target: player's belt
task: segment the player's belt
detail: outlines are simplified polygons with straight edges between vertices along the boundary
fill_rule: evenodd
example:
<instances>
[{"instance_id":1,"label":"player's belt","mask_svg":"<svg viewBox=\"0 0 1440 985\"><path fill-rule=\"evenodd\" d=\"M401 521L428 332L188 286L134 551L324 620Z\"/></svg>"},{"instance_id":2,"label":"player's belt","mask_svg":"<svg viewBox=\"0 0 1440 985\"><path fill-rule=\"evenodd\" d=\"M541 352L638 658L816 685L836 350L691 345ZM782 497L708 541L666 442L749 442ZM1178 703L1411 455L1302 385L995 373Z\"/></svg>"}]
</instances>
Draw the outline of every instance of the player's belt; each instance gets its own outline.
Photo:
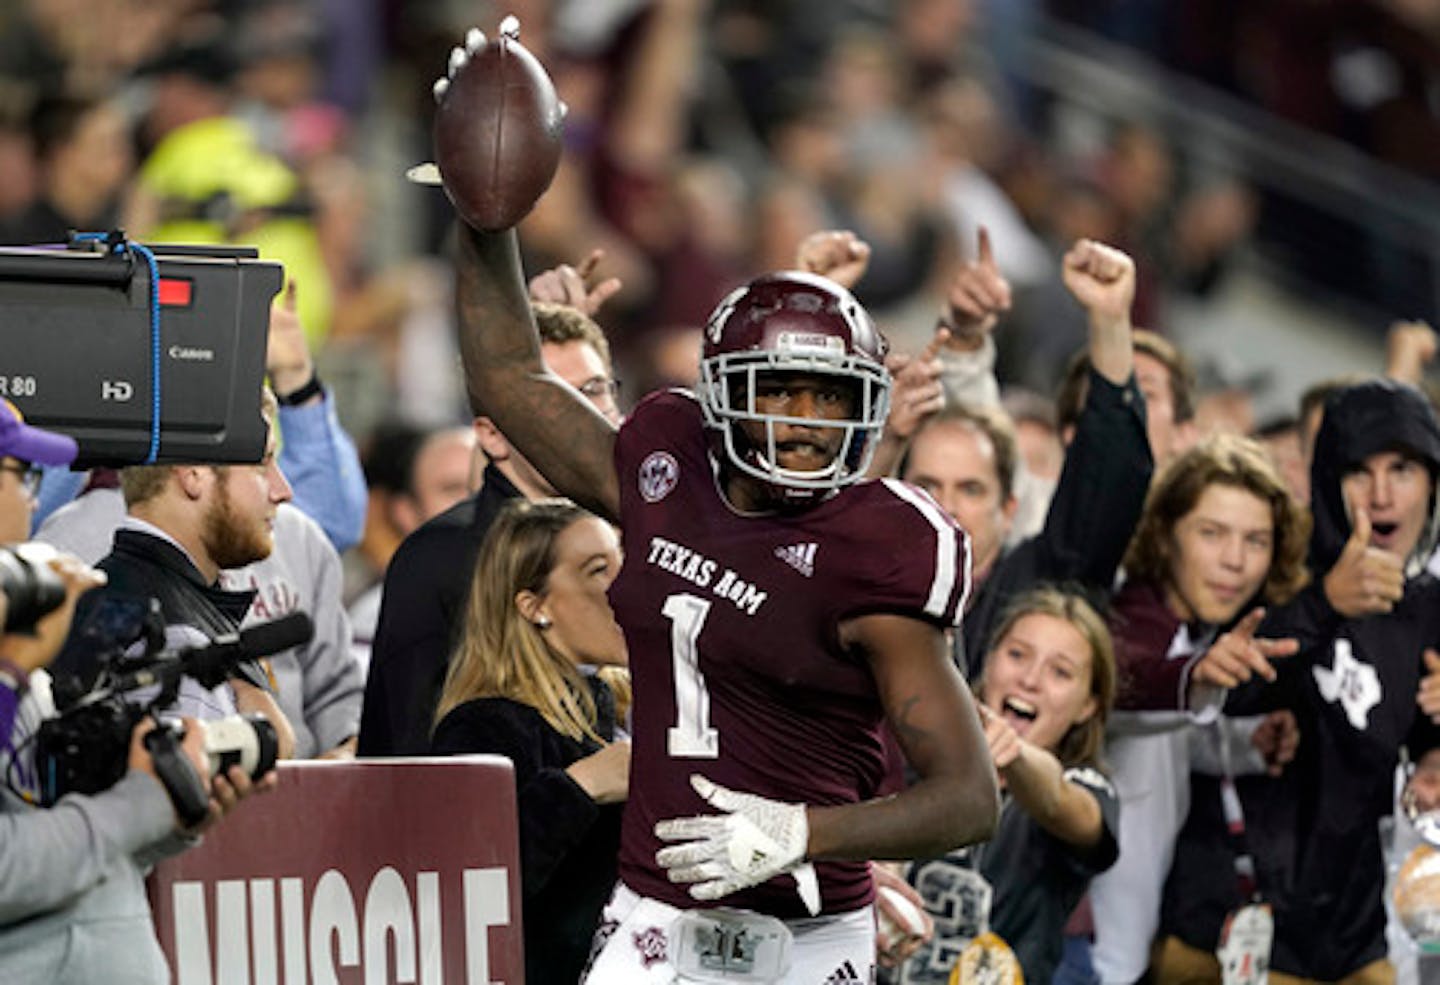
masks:
<instances>
[{"instance_id":1,"label":"player's belt","mask_svg":"<svg viewBox=\"0 0 1440 985\"><path fill-rule=\"evenodd\" d=\"M704 910L682 911L670 929L669 938L675 945L674 965L683 982L727 982L772 983L782 981L790 966L793 938L790 930L780 919L744 910L720 908Z\"/></svg>"}]
</instances>

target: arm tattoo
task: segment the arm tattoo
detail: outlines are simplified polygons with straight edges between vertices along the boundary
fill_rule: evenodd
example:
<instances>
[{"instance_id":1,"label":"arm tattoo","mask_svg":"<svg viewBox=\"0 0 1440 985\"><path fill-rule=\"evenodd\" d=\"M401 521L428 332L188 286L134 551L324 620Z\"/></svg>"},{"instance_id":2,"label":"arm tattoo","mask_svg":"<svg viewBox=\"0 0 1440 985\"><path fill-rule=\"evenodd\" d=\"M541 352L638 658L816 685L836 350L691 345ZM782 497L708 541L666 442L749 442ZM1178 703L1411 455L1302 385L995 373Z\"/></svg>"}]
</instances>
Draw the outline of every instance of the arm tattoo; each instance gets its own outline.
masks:
<instances>
[{"instance_id":1,"label":"arm tattoo","mask_svg":"<svg viewBox=\"0 0 1440 985\"><path fill-rule=\"evenodd\" d=\"M473 412L490 416L506 437L559 491L606 518L615 519L618 514L618 493L613 464L615 429L591 404L546 369L525 290L513 232L490 236L461 227L457 262L457 300L460 346Z\"/></svg>"},{"instance_id":2,"label":"arm tattoo","mask_svg":"<svg viewBox=\"0 0 1440 985\"><path fill-rule=\"evenodd\" d=\"M891 720L891 724L903 746L908 749L918 750L926 748L933 742L934 737L930 730L919 725L914 719L918 717L914 714L923 698L919 694L900 700L896 713Z\"/></svg>"}]
</instances>

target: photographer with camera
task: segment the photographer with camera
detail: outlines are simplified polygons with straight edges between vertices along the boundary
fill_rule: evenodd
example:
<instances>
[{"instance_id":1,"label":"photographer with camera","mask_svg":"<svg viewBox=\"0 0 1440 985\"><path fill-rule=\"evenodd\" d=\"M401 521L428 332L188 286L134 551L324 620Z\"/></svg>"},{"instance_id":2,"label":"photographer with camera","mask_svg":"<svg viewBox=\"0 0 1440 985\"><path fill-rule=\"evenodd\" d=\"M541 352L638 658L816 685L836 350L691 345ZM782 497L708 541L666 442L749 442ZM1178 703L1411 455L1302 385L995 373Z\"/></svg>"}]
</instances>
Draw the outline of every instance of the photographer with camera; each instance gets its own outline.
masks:
<instances>
[{"instance_id":1,"label":"photographer with camera","mask_svg":"<svg viewBox=\"0 0 1440 985\"><path fill-rule=\"evenodd\" d=\"M0 549L0 734L5 740L0 765L6 780L0 797L0 973L7 983L164 983L170 976L153 930L143 879L147 864L184 848L252 791L274 787L274 773L257 783L238 766L211 780L206 814L197 824L183 828L157 773L147 738L156 725L145 719L131 733L124 776L108 789L91 796L70 794L47 810L36 809L30 738L49 705L46 669L67 636L79 596L106 581L103 574L73 559L29 545ZM14 406L0 402L0 544L25 538L33 509L33 476L37 464L67 464L77 453L72 440L25 425ZM198 777L211 776L203 729L186 718L180 752Z\"/></svg>"},{"instance_id":2,"label":"photographer with camera","mask_svg":"<svg viewBox=\"0 0 1440 985\"><path fill-rule=\"evenodd\" d=\"M292 499L291 488L276 464L275 396L266 388L260 405L268 434L262 459L252 464L133 465L121 470L121 483L127 514L114 536L112 551L96 565L109 578L105 588L88 596L78 605L74 633L55 663L55 672L91 685L106 668L104 646L97 648L93 623L104 619L103 607L119 600L157 600L166 648L200 647L237 631L255 599L255 589L226 590L219 573L267 558L273 550L277 506ZM264 715L277 733L280 759L292 758L295 745L294 730L276 700L273 676L261 660L253 658L238 662L219 683L203 685L188 675L178 688L178 701L167 709L209 720L240 713ZM133 641L106 639L102 643L128 645Z\"/></svg>"}]
</instances>

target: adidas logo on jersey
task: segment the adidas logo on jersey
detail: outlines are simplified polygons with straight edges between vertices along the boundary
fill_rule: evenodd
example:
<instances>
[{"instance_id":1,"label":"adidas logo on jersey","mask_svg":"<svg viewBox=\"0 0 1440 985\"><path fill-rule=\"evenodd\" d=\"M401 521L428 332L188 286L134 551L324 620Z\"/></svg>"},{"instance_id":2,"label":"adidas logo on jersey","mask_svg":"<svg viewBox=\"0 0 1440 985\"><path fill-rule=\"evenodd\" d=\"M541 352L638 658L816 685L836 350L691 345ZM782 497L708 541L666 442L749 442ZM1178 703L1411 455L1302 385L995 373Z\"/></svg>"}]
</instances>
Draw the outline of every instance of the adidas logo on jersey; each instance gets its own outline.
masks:
<instances>
[{"instance_id":1,"label":"adidas logo on jersey","mask_svg":"<svg viewBox=\"0 0 1440 985\"><path fill-rule=\"evenodd\" d=\"M844 985L844 983L859 983L865 980L859 976L853 964L847 960L828 977L824 981L823 985Z\"/></svg>"},{"instance_id":2,"label":"adidas logo on jersey","mask_svg":"<svg viewBox=\"0 0 1440 985\"><path fill-rule=\"evenodd\" d=\"M818 547L817 543L812 542L779 547L775 551L775 556L788 564L807 578L812 576L814 571L814 561Z\"/></svg>"}]
</instances>

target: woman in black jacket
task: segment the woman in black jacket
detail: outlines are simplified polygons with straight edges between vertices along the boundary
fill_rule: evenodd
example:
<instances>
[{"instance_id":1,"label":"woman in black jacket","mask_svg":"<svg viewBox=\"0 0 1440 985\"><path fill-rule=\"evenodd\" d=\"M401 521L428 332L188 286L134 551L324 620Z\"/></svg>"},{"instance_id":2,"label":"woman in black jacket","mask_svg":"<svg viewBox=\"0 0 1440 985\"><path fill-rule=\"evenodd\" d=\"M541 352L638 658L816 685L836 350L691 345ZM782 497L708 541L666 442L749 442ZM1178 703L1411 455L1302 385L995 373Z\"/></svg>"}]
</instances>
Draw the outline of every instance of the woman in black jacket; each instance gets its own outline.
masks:
<instances>
[{"instance_id":1,"label":"woman in black jacket","mask_svg":"<svg viewBox=\"0 0 1440 985\"><path fill-rule=\"evenodd\" d=\"M1094 875L1114 863L1119 801L1100 767L1105 726L1117 684L1112 640L1103 620L1081 596L1043 587L1021 595L1000 618L978 687L979 707L989 748L1004 794L999 824L992 840L910 866L909 879L920 892L935 923L935 937L888 980L911 985L973 980L969 957L984 949L993 968L1011 964L986 931L1005 942L1025 982L1049 983L1062 956L1064 925Z\"/></svg>"},{"instance_id":2,"label":"woman in black jacket","mask_svg":"<svg viewBox=\"0 0 1440 985\"><path fill-rule=\"evenodd\" d=\"M506 756L513 761L517 788L527 983L574 985L583 970L595 925L615 880L621 804L627 795L630 743L615 740L615 703L610 689L588 669L625 665L625 642L612 616L605 592L620 566L619 544L612 527L566 500L509 503L492 526L479 553L463 634L452 660L438 706L432 749L439 754L488 753Z\"/></svg>"}]
</instances>

